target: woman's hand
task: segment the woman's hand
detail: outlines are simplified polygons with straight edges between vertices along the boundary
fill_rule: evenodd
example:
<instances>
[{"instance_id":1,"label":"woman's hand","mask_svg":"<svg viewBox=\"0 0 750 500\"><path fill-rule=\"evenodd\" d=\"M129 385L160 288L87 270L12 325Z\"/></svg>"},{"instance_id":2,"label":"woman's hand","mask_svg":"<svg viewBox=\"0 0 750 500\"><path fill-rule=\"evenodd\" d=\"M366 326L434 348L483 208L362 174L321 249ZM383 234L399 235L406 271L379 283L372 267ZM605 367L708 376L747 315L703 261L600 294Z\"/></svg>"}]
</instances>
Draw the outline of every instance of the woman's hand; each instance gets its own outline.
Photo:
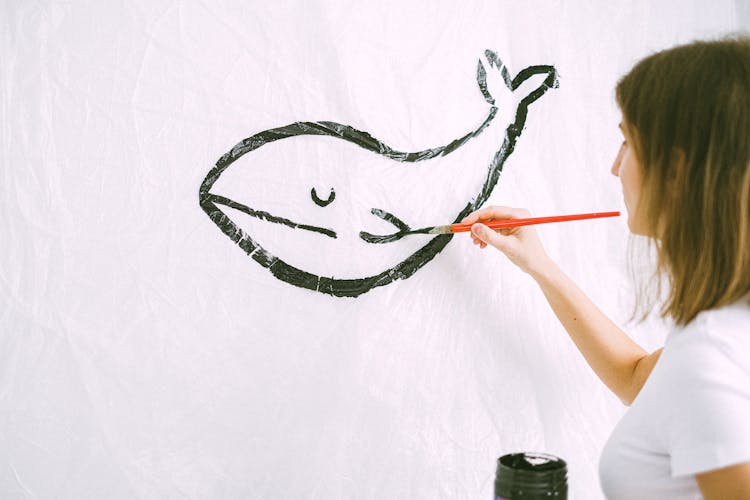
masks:
<instances>
[{"instance_id":1,"label":"woman's hand","mask_svg":"<svg viewBox=\"0 0 750 500\"><path fill-rule=\"evenodd\" d=\"M480 223L492 220L527 218L532 216L527 209L498 206L489 206L471 213L460 222L464 224L473 224L471 234L474 243L484 249L488 244L501 251L515 264L523 271L532 275L548 264L550 260L534 228L529 226L501 229L497 231L491 229Z\"/></svg>"}]
</instances>

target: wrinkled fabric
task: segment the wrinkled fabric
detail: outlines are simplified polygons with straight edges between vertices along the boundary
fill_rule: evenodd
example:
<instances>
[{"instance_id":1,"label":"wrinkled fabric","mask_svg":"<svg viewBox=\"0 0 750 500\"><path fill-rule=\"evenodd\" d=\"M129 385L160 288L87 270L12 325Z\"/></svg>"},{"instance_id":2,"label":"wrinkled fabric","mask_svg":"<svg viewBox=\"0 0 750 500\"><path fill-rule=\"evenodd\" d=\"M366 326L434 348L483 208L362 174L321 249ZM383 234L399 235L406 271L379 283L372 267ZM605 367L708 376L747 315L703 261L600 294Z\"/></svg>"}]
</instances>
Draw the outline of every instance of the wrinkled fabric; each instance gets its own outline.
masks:
<instances>
[{"instance_id":1,"label":"wrinkled fabric","mask_svg":"<svg viewBox=\"0 0 750 500\"><path fill-rule=\"evenodd\" d=\"M639 57L676 43L736 30L743 15L735 2L633 2L619 6L593 2L369 2L329 2L4 2L0 11L0 499L491 499L497 457L520 450L551 453L567 460L571 498L602 498L597 475L599 452L624 409L590 371L531 279L493 249L478 250L466 234L439 236L406 232L456 221L473 208L495 204L529 208L535 216L624 210L618 181L608 173L620 141L613 84ZM626 271L627 224L622 217L538 226L549 253L608 314L624 322L632 295ZM658 347L664 333L651 323L627 330L646 348ZM237 157L218 177L209 175L233 151ZM268 142L269 133L303 132Z\"/></svg>"}]
</instances>

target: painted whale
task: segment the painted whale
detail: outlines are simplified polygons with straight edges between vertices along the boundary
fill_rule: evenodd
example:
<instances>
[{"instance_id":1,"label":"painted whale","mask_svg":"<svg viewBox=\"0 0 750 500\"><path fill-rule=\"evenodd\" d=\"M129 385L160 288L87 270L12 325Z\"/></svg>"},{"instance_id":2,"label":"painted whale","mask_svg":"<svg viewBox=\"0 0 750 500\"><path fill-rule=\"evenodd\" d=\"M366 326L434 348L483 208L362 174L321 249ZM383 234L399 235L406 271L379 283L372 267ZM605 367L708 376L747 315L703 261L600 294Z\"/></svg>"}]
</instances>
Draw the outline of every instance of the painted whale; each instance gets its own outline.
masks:
<instances>
[{"instance_id":1,"label":"painted whale","mask_svg":"<svg viewBox=\"0 0 750 500\"><path fill-rule=\"evenodd\" d=\"M384 159L390 164L399 166L394 175L406 175L409 165L430 160L435 164L443 157L452 158L469 143L476 142L480 136L487 137L493 145L488 168L482 175L483 181L477 193L475 183L470 196L464 198L450 216L456 223L486 202L497 183L505 162L512 153L526 123L529 105L558 84L557 72L552 65L537 65L524 68L514 78L494 52L487 50L484 55L487 64L501 82L491 92L488 87L488 71L480 58L477 65L476 80L489 109L486 116L477 128L442 146L411 152L398 151L366 132L340 123L326 121L298 122L260 132L241 141L219 159L206 176L199 189L199 205L212 221L254 261L271 272L276 278L292 285L335 296L356 297L374 288L410 277L443 250L454 235L433 236L394 265L372 275L354 278L337 278L303 270L275 255L241 227L229 214L236 214L261 220L266 224L275 224L307 231L325 239L336 239L340 232L330 227L296 221L280 214L251 207L212 189L225 171L243 155L280 140L306 136L323 136L353 144ZM395 226L396 232L380 236L366 231L357 232L360 239L370 245L390 244L413 232L412 228L390 209L370 208L371 214ZM337 199L335 190L318 192L314 186L309 193L313 203L324 210ZM502 122L497 119L500 110L509 118ZM502 93L505 100L498 103L498 92ZM487 131L496 129L498 134L489 136ZM449 222L443 218L440 223Z\"/></svg>"}]
</instances>

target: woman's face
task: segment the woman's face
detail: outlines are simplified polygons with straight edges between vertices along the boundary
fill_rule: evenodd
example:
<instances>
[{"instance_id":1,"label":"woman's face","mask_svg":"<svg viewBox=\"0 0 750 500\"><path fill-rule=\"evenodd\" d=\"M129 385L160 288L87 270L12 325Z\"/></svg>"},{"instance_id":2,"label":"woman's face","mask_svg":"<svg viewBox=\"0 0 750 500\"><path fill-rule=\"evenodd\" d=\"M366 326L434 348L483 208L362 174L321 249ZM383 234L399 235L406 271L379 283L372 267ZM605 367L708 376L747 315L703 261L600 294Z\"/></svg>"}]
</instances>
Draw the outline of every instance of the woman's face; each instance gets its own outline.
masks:
<instances>
[{"instance_id":1,"label":"woman's face","mask_svg":"<svg viewBox=\"0 0 750 500\"><path fill-rule=\"evenodd\" d=\"M637 158L634 150L632 146L632 139L629 134L623 120L619 125L621 131L624 139L616 158L611 169L612 174L619 177L622 185L623 194L624 200L628 214L628 225L630 230L633 234L648 235L647 226L643 223L642 218L637 216L637 210L641 190L642 176L642 168Z\"/></svg>"}]
</instances>

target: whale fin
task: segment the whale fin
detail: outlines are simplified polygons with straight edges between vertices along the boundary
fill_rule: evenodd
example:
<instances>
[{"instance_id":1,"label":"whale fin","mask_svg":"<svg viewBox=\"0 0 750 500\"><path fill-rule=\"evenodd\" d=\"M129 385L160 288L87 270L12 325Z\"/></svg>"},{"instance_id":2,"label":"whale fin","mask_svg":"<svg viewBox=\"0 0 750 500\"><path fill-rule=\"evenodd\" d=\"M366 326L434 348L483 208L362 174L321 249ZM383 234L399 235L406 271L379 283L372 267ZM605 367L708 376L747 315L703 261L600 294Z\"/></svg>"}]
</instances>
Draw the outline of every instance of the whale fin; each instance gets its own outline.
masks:
<instances>
[{"instance_id":1,"label":"whale fin","mask_svg":"<svg viewBox=\"0 0 750 500\"><path fill-rule=\"evenodd\" d=\"M507 68L502 62L495 52L488 50L485 51L485 56L490 64L490 66L498 69L501 73L504 82L507 88L512 90L512 80L510 76L509 72Z\"/></svg>"},{"instance_id":2,"label":"whale fin","mask_svg":"<svg viewBox=\"0 0 750 500\"><path fill-rule=\"evenodd\" d=\"M477 81L479 85L481 91L486 101L490 104L494 106L495 102L493 97L489 92L487 88L486 78L487 74L483 64L479 59L477 67Z\"/></svg>"},{"instance_id":3,"label":"whale fin","mask_svg":"<svg viewBox=\"0 0 750 500\"><path fill-rule=\"evenodd\" d=\"M550 65L538 65L525 68L518 73L513 79L511 83L511 87L514 93L523 96L522 102L528 104L534 101L543 95L549 88L559 88L558 74L555 68Z\"/></svg>"},{"instance_id":4,"label":"whale fin","mask_svg":"<svg viewBox=\"0 0 750 500\"><path fill-rule=\"evenodd\" d=\"M555 68L550 65L529 66L521 71L513 78L508 68L494 51L485 50L486 66L480 58L477 67L477 82L481 92L487 102L494 106L499 106L496 97L500 97L499 93L508 96L514 94L513 101L528 104L539 98L550 88L558 88L558 76ZM488 85L488 76L487 67L499 71L503 84L492 85L492 77ZM493 92L489 91L492 86Z\"/></svg>"}]
</instances>

